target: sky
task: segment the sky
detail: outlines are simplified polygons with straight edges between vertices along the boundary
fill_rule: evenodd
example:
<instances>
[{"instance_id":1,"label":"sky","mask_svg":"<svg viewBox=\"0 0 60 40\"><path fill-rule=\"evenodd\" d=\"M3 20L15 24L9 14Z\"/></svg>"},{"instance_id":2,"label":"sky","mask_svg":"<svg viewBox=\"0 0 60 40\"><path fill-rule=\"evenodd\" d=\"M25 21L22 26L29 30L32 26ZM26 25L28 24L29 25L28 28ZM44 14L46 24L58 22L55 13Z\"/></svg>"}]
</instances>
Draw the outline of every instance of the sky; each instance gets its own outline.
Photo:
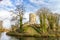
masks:
<instances>
[{"instance_id":1,"label":"sky","mask_svg":"<svg viewBox=\"0 0 60 40\"><path fill-rule=\"evenodd\" d=\"M27 18L27 22L28 20L28 15L30 12L34 13L35 12L42 7L47 7L48 8L53 12L60 13L60 0L3 0L1 1L0 2L0 19L4 20L3 23L4 27L6 27L6 28L12 24L10 24L11 16L11 15L9 11L11 10L15 10L16 9L16 5L23 4L24 4L25 10L25 16L23 16Z\"/></svg>"}]
</instances>

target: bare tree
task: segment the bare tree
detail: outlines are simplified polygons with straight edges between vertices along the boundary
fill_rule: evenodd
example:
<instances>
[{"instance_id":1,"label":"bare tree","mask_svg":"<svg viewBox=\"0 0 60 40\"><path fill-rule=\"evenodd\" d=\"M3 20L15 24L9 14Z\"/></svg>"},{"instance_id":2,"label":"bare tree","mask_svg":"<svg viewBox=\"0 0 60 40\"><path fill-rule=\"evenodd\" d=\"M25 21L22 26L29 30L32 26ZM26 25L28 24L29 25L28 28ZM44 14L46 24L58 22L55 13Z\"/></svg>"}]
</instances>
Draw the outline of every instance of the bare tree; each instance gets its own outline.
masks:
<instances>
[{"instance_id":1,"label":"bare tree","mask_svg":"<svg viewBox=\"0 0 60 40\"><path fill-rule=\"evenodd\" d=\"M23 3L22 5L20 4L15 6L17 7L16 8L14 14L18 15L15 17L13 17L12 21L17 20L17 23L20 28L21 33L22 31L23 20L24 18L23 17L25 10Z\"/></svg>"}]
</instances>

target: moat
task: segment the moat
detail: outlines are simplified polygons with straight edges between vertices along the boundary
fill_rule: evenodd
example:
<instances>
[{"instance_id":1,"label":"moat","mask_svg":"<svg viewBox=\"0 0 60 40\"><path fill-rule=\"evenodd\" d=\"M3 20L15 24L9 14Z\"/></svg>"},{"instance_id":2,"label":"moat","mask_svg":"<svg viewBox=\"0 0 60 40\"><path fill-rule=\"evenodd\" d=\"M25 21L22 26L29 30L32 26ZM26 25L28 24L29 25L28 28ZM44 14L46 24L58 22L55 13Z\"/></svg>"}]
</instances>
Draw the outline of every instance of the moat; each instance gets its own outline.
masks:
<instances>
[{"instance_id":1,"label":"moat","mask_svg":"<svg viewBox=\"0 0 60 40\"><path fill-rule=\"evenodd\" d=\"M6 35L6 32L2 32L4 33L0 33L0 40L60 40L60 37L38 37L40 38L36 37L38 38L32 37L19 37L19 38Z\"/></svg>"}]
</instances>

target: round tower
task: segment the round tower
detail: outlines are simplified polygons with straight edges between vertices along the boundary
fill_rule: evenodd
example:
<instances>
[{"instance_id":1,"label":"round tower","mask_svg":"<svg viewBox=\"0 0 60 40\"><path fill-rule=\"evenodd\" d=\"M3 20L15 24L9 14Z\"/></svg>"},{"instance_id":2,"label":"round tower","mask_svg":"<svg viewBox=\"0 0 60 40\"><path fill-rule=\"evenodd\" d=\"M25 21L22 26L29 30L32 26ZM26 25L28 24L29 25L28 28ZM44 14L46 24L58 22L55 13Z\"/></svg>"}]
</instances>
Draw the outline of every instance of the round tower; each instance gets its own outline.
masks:
<instances>
[{"instance_id":1,"label":"round tower","mask_svg":"<svg viewBox=\"0 0 60 40\"><path fill-rule=\"evenodd\" d=\"M29 23L31 24L35 24L36 22L36 14L30 13L29 16Z\"/></svg>"}]
</instances>

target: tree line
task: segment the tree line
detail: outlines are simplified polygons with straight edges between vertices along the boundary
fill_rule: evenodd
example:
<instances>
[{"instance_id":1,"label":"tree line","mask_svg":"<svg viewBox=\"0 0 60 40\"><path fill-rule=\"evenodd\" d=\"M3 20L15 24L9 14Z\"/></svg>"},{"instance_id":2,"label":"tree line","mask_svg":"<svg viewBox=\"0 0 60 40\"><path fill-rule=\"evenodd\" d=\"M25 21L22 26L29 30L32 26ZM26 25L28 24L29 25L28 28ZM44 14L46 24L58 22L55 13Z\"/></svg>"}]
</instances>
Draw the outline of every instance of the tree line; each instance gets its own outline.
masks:
<instances>
[{"instance_id":1,"label":"tree line","mask_svg":"<svg viewBox=\"0 0 60 40\"><path fill-rule=\"evenodd\" d=\"M36 15L40 18L39 19L40 24L39 22L40 27L40 29L39 27L40 32L44 34L44 33L53 32L51 33L56 32L60 32L59 30L60 26L59 24L60 18L60 14L55 13L51 12L51 10L45 7L44 7L42 8L41 8L36 11ZM17 5L16 8L16 10L14 10L18 13L16 17L17 18L18 17L20 19L15 19L19 21L17 23L19 24L20 28L20 32L24 31L23 30L22 25L23 27L23 20L24 18L23 17L25 13L25 9L23 5L19 6L21 5Z\"/></svg>"}]
</instances>

